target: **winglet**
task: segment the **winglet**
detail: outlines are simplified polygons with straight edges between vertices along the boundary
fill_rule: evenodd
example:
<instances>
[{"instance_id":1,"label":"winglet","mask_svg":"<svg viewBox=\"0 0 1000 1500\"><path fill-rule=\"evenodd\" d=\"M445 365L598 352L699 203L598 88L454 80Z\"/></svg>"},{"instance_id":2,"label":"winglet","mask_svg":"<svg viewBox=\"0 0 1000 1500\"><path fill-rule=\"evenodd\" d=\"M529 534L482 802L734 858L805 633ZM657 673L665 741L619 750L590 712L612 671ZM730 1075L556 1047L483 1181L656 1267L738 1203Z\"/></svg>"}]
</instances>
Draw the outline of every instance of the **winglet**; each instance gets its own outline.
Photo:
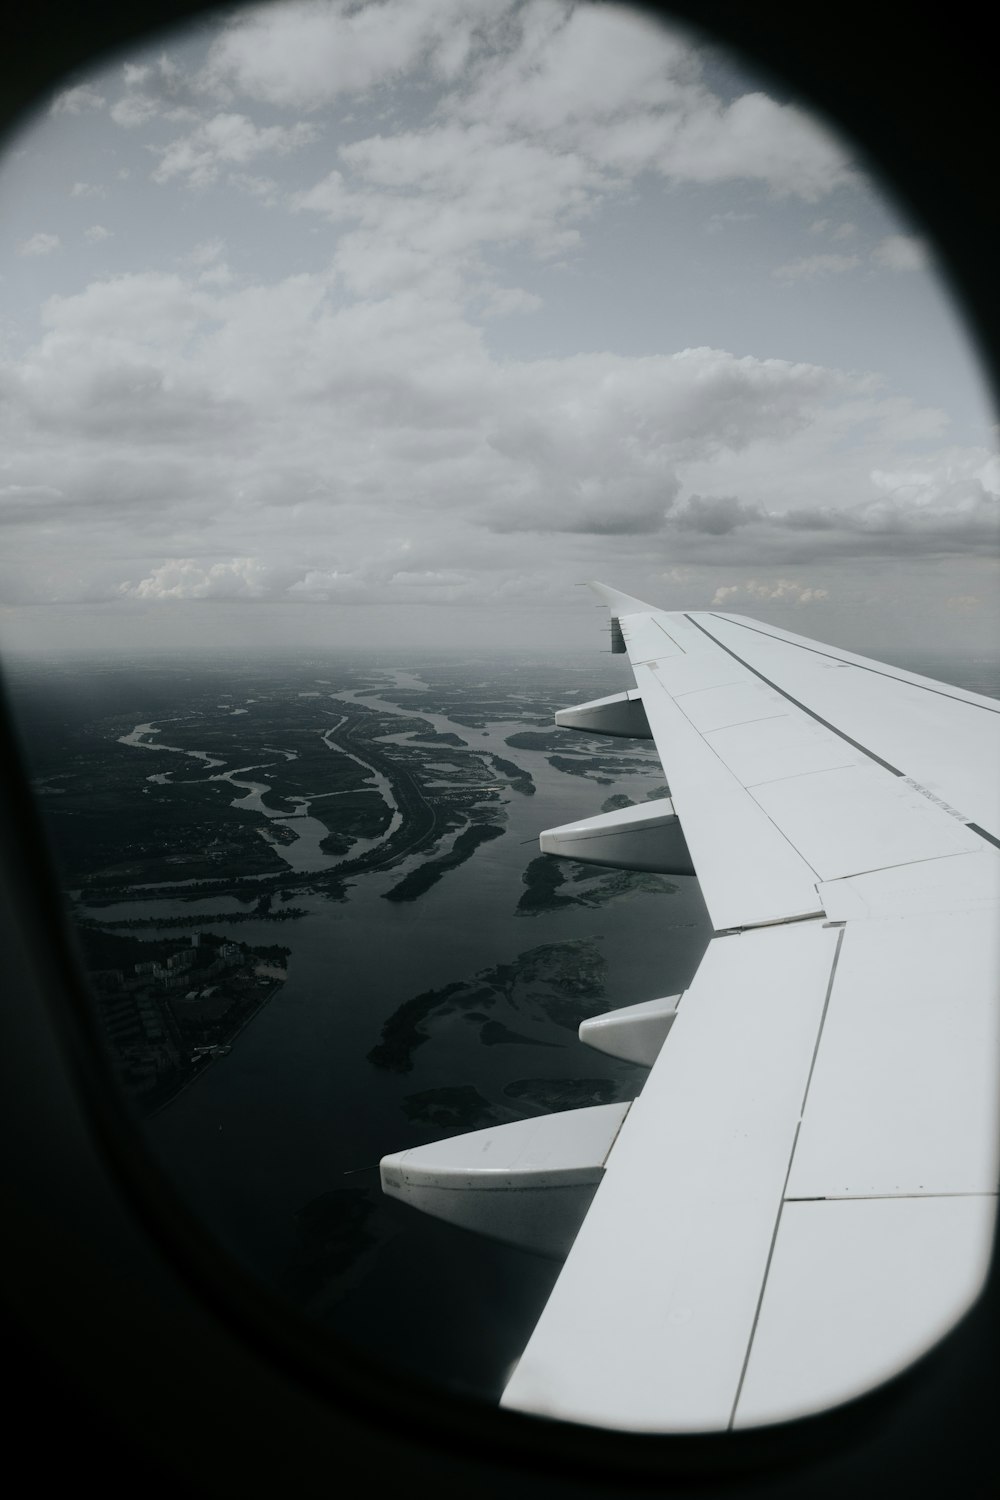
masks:
<instances>
[{"instance_id":1,"label":"winglet","mask_svg":"<svg viewBox=\"0 0 1000 1500\"><path fill-rule=\"evenodd\" d=\"M592 579L587 584L609 608L612 618L616 619L621 615L640 613L646 614L656 612L657 607L644 602Z\"/></svg>"}]
</instances>

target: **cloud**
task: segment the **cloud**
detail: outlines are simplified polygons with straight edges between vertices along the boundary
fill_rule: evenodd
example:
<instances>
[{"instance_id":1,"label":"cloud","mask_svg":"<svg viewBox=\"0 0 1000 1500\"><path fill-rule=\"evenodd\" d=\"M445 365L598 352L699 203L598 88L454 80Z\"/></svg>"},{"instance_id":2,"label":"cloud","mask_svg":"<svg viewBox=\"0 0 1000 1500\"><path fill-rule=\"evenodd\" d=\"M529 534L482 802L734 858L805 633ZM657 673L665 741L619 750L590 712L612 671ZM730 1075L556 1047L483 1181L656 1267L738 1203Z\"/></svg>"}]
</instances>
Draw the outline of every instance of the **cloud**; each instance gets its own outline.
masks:
<instances>
[{"instance_id":1,"label":"cloud","mask_svg":"<svg viewBox=\"0 0 1000 1500\"><path fill-rule=\"evenodd\" d=\"M70 196L75 198L86 197L107 198L107 190L104 186L91 184L81 181L76 181L71 187Z\"/></svg>"},{"instance_id":2,"label":"cloud","mask_svg":"<svg viewBox=\"0 0 1000 1500\"><path fill-rule=\"evenodd\" d=\"M683 530L699 532L711 536L725 536L739 527L759 522L762 517L758 506L742 504L736 496L714 497L704 497L693 493L671 515L671 523Z\"/></svg>"},{"instance_id":3,"label":"cloud","mask_svg":"<svg viewBox=\"0 0 1000 1500\"><path fill-rule=\"evenodd\" d=\"M197 119L196 97L186 74L166 53L162 53L155 64L134 64L126 62L122 70L125 91L110 109L110 117L115 124L126 130L138 129L159 118L177 122Z\"/></svg>"},{"instance_id":4,"label":"cloud","mask_svg":"<svg viewBox=\"0 0 1000 1500\"><path fill-rule=\"evenodd\" d=\"M364 587L391 598L402 588L431 590L430 575L492 576L497 590L524 571L526 535L534 568L573 575L596 570L598 545L648 559L785 568L823 559L909 552L967 554L995 538L1000 472L986 450L939 449L931 455L939 416L884 397L869 377L704 348L642 358L600 353L548 359L495 359L456 302L402 290L372 301L346 299L337 269L239 285L230 279L219 238L197 244L178 271L113 276L44 305L44 335L18 367L0 367L7 398L3 439L10 484L50 486L49 523L97 557L109 527L127 524L145 565L129 574L129 598L303 597ZM899 463L909 444L920 445L921 463Z\"/></svg>"},{"instance_id":5,"label":"cloud","mask_svg":"<svg viewBox=\"0 0 1000 1500\"><path fill-rule=\"evenodd\" d=\"M206 565L192 558L177 558L163 563L136 584L124 583L120 591L123 596L138 600L172 601L199 599L226 600L261 600L272 591L275 570L258 558L246 556Z\"/></svg>"},{"instance_id":6,"label":"cloud","mask_svg":"<svg viewBox=\"0 0 1000 1500\"><path fill-rule=\"evenodd\" d=\"M711 601L712 606L729 606L738 601L745 600L757 603L783 602L801 606L827 599L829 595L828 589L802 584L794 580L780 578L772 582L751 579L742 584L718 587Z\"/></svg>"},{"instance_id":7,"label":"cloud","mask_svg":"<svg viewBox=\"0 0 1000 1500\"><path fill-rule=\"evenodd\" d=\"M453 568L395 568L390 565L374 566L370 564L354 570L310 569L286 589L287 598L311 602L368 604L376 600L400 602L445 603L467 600L474 602L481 588L481 581L469 572Z\"/></svg>"},{"instance_id":8,"label":"cloud","mask_svg":"<svg viewBox=\"0 0 1000 1500\"><path fill-rule=\"evenodd\" d=\"M144 125L156 118L160 111L158 102L153 98L141 92L127 94L113 105L110 111L110 115L115 124L125 129L133 129Z\"/></svg>"},{"instance_id":9,"label":"cloud","mask_svg":"<svg viewBox=\"0 0 1000 1500\"><path fill-rule=\"evenodd\" d=\"M816 235L828 235L835 240L843 240L854 237L857 232L857 225L852 222L842 222L836 225L828 218L820 218L810 223L808 227L809 233Z\"/></svg>"},{"instance_id":10,"label":"cloud","mask_svg":"<svg viewBox=\"0 0 1000 1500\"><path fill-rule=\"evenodd\" d=\"M593 196L603 187L600 174L582 158L571 153L555 153L528 141L499 139L489 127L448 125L426 130L369 138L342 148L340 158L351 180L337 170L292 201L296 209L321 213L334 222L354 225L339 234L336 261L357 295L374 295L407 284L449 283L471 271L481 274L483 251L523 245L539 257L552 258L574 248L579 238L578 221L590 213Z\"/></svg>"},{"instance_id":11,"label":"cloud","mask_svg":"<svg viewBox=\"0 0 1000 1500\"><path fill-rule=\"evenodd\" d=\"M162 148L154 148L161 159L152 174L154 182L163 183L175 177L183 177L192 187L205 187L215 182L223 165L246 163L259 155L272 152L283 156L314 140L317 134L315 127L303 122L287 126L256 126L244 114L220 113L198 125L193 131Z\"/></svg>"},{"instance_id":12,"label":"cloud","mask_svg":"<svg viewBox=\"0 0 1000 1500\"><path fill-rule=\"evenodd\" d=\"M19 246L19 252L22 256L33 257L47 256L60 246L60 237L56 234L45 232L37 232Z\"/></svg>"},{"instance_id":13,"label":"cloud","mask_svg":"<svg viewBox=\"0 0 1000 1500\"><path fill-rule=\"evenodd\" d=\"M522 288L512 287L497 287L489 291L483 304L481 316L488 319L515 314L525 314L537 311L544 304L541 297Z\"/></svg>"},{"instance_id":14,"label":"cloud","mask_svg":"<svg viewBox=\"0 0 1000 1500\"><path fill-rule=\"evenodd\" d=\"M475 38L505 20L502 14L510 6L476 7L459 0L380 0L361 6L317 0L280 6L260 6L238 14L211 47L201 79L202 86L226 97L239 93L266 104L310 110L367 92L397 78L424 62L443 78L454 77L468 55Z\"/></svg>"},{"instance_id":15,"label":"cloud","mask_svg":"<svg viewBox=\"0 0 1000 1500\"><path fill-rule=\"evenodd\" d=\"M321 214L337 229L336 264L356 296L379 296L405 286L435 288L452 296L473 291L498 255L520 246L547 260L573 255L589 220L648 171L670 182L707 184L743 180L763 185L771 195L816 199L852 177L841 148L805 115L755 92L724 103L702 81L696 51L647 19L621 8L537 1L487 8L462 22L467 71L460 86L440 58L451 36L443 24L455 8L444 0L419 0L408 7L406 25L389 39L373 23L398 13L390 1L356 11L316 4L254 12L229 27L214 52L210 80L299 110L349 84L338 81L340 64L293 82L290 58L299 58L307 38L314 62L329 47L371 45L349 85L362 94L418 65L439 81L439 96L421 124L361 136L340 146L336 168L290 199L294 210ZM181 166L189 167L189 147L176 142ZM173 167L169 157L156 176L163 181Z\"/></svg>"},{"instance_id":16,"label":"cloud","mask_svg":"<svg viewBox=\"0 0 1000 1500\"><path fill-rule=\"evenodd\" d=\"M522 132L561 151L574 150L601 168L620 172L630 179L647 168L675 181L711 183L742 179L761 182L778 195L795 194L812 202L851 177L841 146L808 116L761 93L748 93L726 105L702 83L696 51L654 22L622 7L568 6L537 0L510 13L507 30L518 38L498 66L482 65L478 82L456 106L456 117Z\"/></svg>"},{"instance_id":17,"label":"cloud","mask_svg":"<svg viewBox=\"0 0 1000 1500\"><path fill-rule=\"evenodd\" d=\"M709 571L723 598L806 606L826 597L825 563L901 555L971 557L995 539L1000 478L984 450L948 446L945 414L887 394L873 375L704 347L638 357L608 351L518 358L513 314L535 312L533 351L567 347L566 321L606 246L576 258L591 224L615 225L616 204L697 200L707 233L741 224L772 197L817 202L852 179L843 149L796 110L755 91L724 101L708 85L696 49L625 9L530 0L473 7L455 0L386 0L332 4L311 2L236 12L220 25L202 72L169 59L126 66L114 121L146 135L116 143L165 187L223 185L294 213L295 275L258 274L242 239L238 277L226 265L226 245L206 227L191 231L194 248L162 269L105 277L43 305L41 333L19 360L0 361L3 504L24 597L109 598L172 605L204 601L331 603L529 599L597 571L696 585ZM789 262L774 274L788 282L856 270L861 255L824 253ZM319 140L320 123L342 143L315 169L311 152L271 178L262 168ZM833 213L813 221L813 249L839 250L852 226ZM870 264L903 264L905 236L888 236ZM664 185L741 183L737 193L666 193ZM263 224L258 265L274 265L274 215ZM355 111L350 121L304 117L332 105ZM973 595L957 571L949 595ZM96 244L109 232L95 224L83 232Z\"/></svg>"},{"instance_id":18,"label":"cloud","mask_svg":"<svg viewBox=\"0 0 1000 1500\"><path fill-rule=\"evenodd\" d=\"M128 586L146 597L208 597L191 591L279 593L312 573L350 575L391 593L395 575L497 568L497 588L524 568L523 536L539 538L535 556L582 568L592 539L671 537L710 546L765 528L751 503L716 488L685 497L685 473L768 440L779 445L811 430L820 411L858 398L859 383L822 368L703 349L641 359L605 354L534 360L494 360L456 305L402 292L375 302L344 301L335 273L289 276L267 285L203 281L224 262L219 240L197 245L183 271L114 276L44 305L44 336L17 368L0 369L8 397L3 438L13 484L48 484L62 493L50 521L96 554L107 530L129 516L129 535L174 537ZM238 556L270 559L274 571L212 570L234 532L246 540ZM398 549L417 527L427 558ZM163 574L164 554L185 560Z\"/></svg>"},{"instance_id":19,"label":"cloud","mask_svg":"<svg viewBox=\"0 0 1000 1500\"><path fill-rule=\"evenodd\" d=\"M756 213L730 210L710 214L706 227L709 233L720 233L730 225L752 221L758 217Z\"/></svg>"},{"instance_id":20,"label":"cloud","mask_svg":"<svg viewBox=\"0 0 1000 1500\"><path fill-rule=\"evenodd\" d=\"M65 90L56 96L50 108L51 114L67 113L75 115L87 110L94 110L103 108L107 100L92 85L84 84Z\"/></svg>"},{"instance_id":21,"label":"cloud","mask_svg":"<svg viewBox=\"0 0 1000 1500\"><path fill-rule=\"evenodd\" d=\"M666 154L656 166L664 175L680 180L709 183L739 180L760 181L779 196L794 195L813 203L852 177L841 146L808 116L789 105L781 105L760 92L743 96L724 108L707 102L695 113L684 119L668 144Z\"/></svg>"},{"instance_id":22,"label":"cloud","mask_svg":"<svg viewBox=\"0 0 1000 1500\"><path fill-rule=\"evenodd\" d=\"M278 185L274 178L242 172L229 172L226 179L228 183L239 191L257 199L264 205L270 207L276 206L279 200Z\"/></svg>"},{"instance_id":23,"label":"cloud","mask_svg":"<svg viewBox=\"0 0 1000 1500\"><path fill-rule=\"evenodd\" d=\"M112 237L113 232L104 226L99 224L95 224L88 227L84 232L84 236L87 241L94 244L102 242Z\"/></svg>"},{"instance_id":24,"label":"cloud","mask_svg":"<svg viewBox=\"0 0 1000 1500\"><path fill-rule=\"evenodd\" d=\"M681 488L680 469L696 458L709 463L720 451L734 453L766 435L778 439L808 425L817 406L836 393L839 376L816 367L737 357L720 350L694 349L676 355L636 359L594 355L505 367L496 391L488 443L497 456L492 499L485 512L491 530L628 536L653 535L669 524L718 534L752 519L753 511L734 500L705 501L696 495L675 510Z\"/></svg>"},{"instance_id":25,"label":"cloud","mask_svg":"<svg viewBox=\"0 0 1000 1500\"><path fill-rule=\"evenodd\" d=\"M355 142L341 153L355 180L334 205L331 179L300 198L300 206L391 224L403 208L358 197L358 189L396 195L472 185L475 198L463 216L463 198L452 191L446 212L452 238L476 240L491 182L515 185L509 208L516 215L522 199L537 205L535 243L555 235L566 213L586 214L601 194L621 190L647 169L677 182L715 183L740 179L763 183L772 193L815 200L852 178L841 146L809 117L758 92L724 103L701 81L697 53L657 24L628 9L536 0L477 7L449 0L385 0L358 7L323 2L264 7L235 16L212 47L198 86L229 101L241 97L302 112L348 97L365 97L422 69L442 88L435 125ZM464 233L455 221L469 219Z\"/></svg>"},{"instance_id":26,"label":"cloud","mask_svg":"<svg viewBox=\"0 0 1000 1500\"><path fill-rule=\"evenodd\" d=\"M226 244L219 236L197 243L182 259L184 264L197 268L199 275L199 281L203 283L208 278L218 281L220 269L224 274L222 279L228 280L230 276L225 259Z\"/></svg>"},{"instance_id":27,"label":"cloud","mask_svg":"<svg viewBox=\"0 0 1000 1500\"><path fill-rule=\"evenodd\" d=\"M868 492L863 499L838 505L794 506L782 511L742 504L734 499L700 503L695 521L707 503L707 525L686 524L689 500L670 519L672 548L700 561L710 561L721 545L715 538L724 538L726 560L735 563L814 562L821 559L995 554L1000 538L1000 481L996 456L981 450L956 450L939 454L932 465L910 471L874 470L858 478ZM718 524L713 527L717 505L720 509Z\"/></svg>"},{"instance_id":28,"label":"cloud","mask_svg":"<svg viewBox=\"0 0 1000 1500\"><path fill-rule=\"evenodd\" d=\"M844 273L856 269L861 262L859 256L833 253L804 257L776 267L772 273L776 279L788 282Z\"/></svg>"},{"instance_id":29,"label":"cloud","mask_svg":"<svg viewBox=\"0 0 1000 1500\"><path fill-rule=\"evenodd\" d=\"M917 237L897 234L885 237L876 245L872 252L872 260L881 268L896 271L926 270L930 262L928 251L924 241Z\"/></svg>"}]
</instances>

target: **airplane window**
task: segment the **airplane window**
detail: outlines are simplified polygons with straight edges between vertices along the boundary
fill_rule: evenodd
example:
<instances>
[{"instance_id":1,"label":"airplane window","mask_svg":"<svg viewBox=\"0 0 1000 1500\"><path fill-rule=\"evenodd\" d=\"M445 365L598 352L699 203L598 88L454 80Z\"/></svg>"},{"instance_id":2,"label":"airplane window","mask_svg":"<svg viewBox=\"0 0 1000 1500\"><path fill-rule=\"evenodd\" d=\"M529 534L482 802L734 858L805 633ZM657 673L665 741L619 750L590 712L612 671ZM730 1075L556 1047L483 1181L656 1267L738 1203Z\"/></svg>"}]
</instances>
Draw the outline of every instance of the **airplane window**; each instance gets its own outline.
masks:
<instances>
[{"instance_id":1,"label":"airplane window","mask_svg":"<svg viewBox=\"0 0 1000 1500\"><path fill-rule=\"evenodd\" d=\"M596 815L636 822L676 790L654 725L554 724L555 713L635 689L615 631L636 605L753 618L768 630L830 643L828 691L843 651L949 685L986 715L1000 691L996 526L1000 484L988 389L927 244L851 151L789 93L695 33L624 7L546 0L298 1L211 14L72 79L9 142L0 169L3 422L3 668L109 1059L148 1150L220 1245L313 1324L410 1375L497 1403L550 1299L597 1179L587 1179L577 1217L479 1235L382 1192L381 1158L476 1131L499 1153L504 1128L587 1110L615 1135L656 1059L582 1045L580 1025L691 988L720 921L688 864L548 857L538 834ZM964 830L929 858L992 857L996 840L938 779L910 789ZM779 715L750 709L700 726L707 736ZM606 606L576 584L595 577L627 592L626 604ZM996 1176L955 1190L988 1209ZM754 690L796 697L753 664ZM842 731L837 753L866 753L862 731ZM707 832L727 859L722 804ZM816 745L830 724L807 708Z\"/></svg>"}]
</instances>

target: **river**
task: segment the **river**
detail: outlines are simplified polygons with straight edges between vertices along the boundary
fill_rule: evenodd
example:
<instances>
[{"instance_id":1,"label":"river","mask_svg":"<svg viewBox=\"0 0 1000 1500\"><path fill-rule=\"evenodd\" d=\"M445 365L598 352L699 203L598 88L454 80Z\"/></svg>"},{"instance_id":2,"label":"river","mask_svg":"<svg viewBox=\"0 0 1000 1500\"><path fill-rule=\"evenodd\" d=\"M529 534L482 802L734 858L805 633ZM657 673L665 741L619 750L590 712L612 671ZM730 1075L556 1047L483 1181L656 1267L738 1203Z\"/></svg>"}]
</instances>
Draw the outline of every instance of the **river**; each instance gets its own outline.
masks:
<instances>
[{"instance_id":1,"label":"river","mask_svg":"<svg viewBox=\"0 0 1000 1500\"><path fill-rule=\"evenodd\" d=\"M146 1125L151 1144L188 1202L232 1253L269 1283L280 1282L298 1247L296 1213L312 1199L347 1188L364 1194L377 1244L331 1284L313 1309L335 1332L430 1377L495 1398L510 1359L516 1357L556 1273L553 1263L439 1225L380 1197L375 1166L381 1155L447 1132L413 1124L403 1108L408 1095L427 1089L472 1085L485 1099L502 1101L504 1086L520 1078L606 1077L641 1086L643 1072L594 1053L553 1024L544 1049L532 1044L481 1045L478 1031L459 1018L437 1027L405 1076L377 1069L366 1060L386 1018L408 998L518 958L528 948L580 939L597 943L607 966L607 1008L676 991L689 980L709 933L696 881L678 878L674 895L634 891L595 910L577 906L531 915L516 913L525 867L536 854L539 830L597 810L606 796L622 791L637 801L663 781L651 745L630 751L651 765L606 787L554 769L543 751L510 748L504 741L526 725L514 718L470 731L441 714L394 704L393 688L420 685L412 673L390 672L377 696L365 690L331 692L408 720L415 717L517 764L534 778L535 796L504 788L505 832L413 902L387 902L381 896L427 857L419 854L390 869L352 877L345 902L294 892L288 902L308 912L298 921L205 924L212 930L251 944L281 943L292 948L287 981L232 1048ZM264 813L301 833L294 844L274 846L292 869L309 871L341 862L318 852L305 827L317 819L283 817L267 806L262 766L225 774ZM185 902L164 890L164 898L83 911L102 920L246 910L227 897ZM121 740L139 748L149 746L156 726L145 722ZM375 773L375 783L398 815L387 780ZM334 737L344 718L338 713L326 736ZM234 780L253 769L251 785ZM209 762L207 752L183 752Z\"/></svg>"}]
</instances>

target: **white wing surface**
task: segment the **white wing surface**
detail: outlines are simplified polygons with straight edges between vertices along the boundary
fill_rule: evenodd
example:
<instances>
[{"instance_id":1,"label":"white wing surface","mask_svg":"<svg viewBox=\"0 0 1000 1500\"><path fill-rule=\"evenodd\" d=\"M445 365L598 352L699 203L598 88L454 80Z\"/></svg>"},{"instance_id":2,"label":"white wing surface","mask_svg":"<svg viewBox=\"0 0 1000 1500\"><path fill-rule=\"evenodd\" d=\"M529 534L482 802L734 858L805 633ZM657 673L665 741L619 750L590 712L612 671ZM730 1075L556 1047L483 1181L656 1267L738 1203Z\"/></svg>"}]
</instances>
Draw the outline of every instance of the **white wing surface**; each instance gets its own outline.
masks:
<instances>
[{"instance_id":1,"label":"white wing surface","mask_svg":"<svg viewBox=\"0 0 1000 1500\"><path fill-rule=\"evenodd\" d=\"M591 1152L582 1221L556 1285L503 1397L503 1405L539 1414L642 1432L714 1430L784 1420L846 1400L897 1372L937 1341L974 1301L986 1276L994 1227L998 1170L997 1007L1000 966L1000 702L726 613L666 613L601 585L593 585L611 609L614 648L628 651L638 691L564 712L559 722L653 737L670 789L658 819L605 815L542 834L542 848L574 858L696 872L716 934L687 993L587 1023L585 1040L652 1064L639 1098ZM409 1188L435 1173L432 1147L386 1159L390 1177L406 1164ZM496 1131L469 1135L470 1158L501 1160ZM524 1202L524 1173L510 1187Z\"/></svg>"}]
</instances>

